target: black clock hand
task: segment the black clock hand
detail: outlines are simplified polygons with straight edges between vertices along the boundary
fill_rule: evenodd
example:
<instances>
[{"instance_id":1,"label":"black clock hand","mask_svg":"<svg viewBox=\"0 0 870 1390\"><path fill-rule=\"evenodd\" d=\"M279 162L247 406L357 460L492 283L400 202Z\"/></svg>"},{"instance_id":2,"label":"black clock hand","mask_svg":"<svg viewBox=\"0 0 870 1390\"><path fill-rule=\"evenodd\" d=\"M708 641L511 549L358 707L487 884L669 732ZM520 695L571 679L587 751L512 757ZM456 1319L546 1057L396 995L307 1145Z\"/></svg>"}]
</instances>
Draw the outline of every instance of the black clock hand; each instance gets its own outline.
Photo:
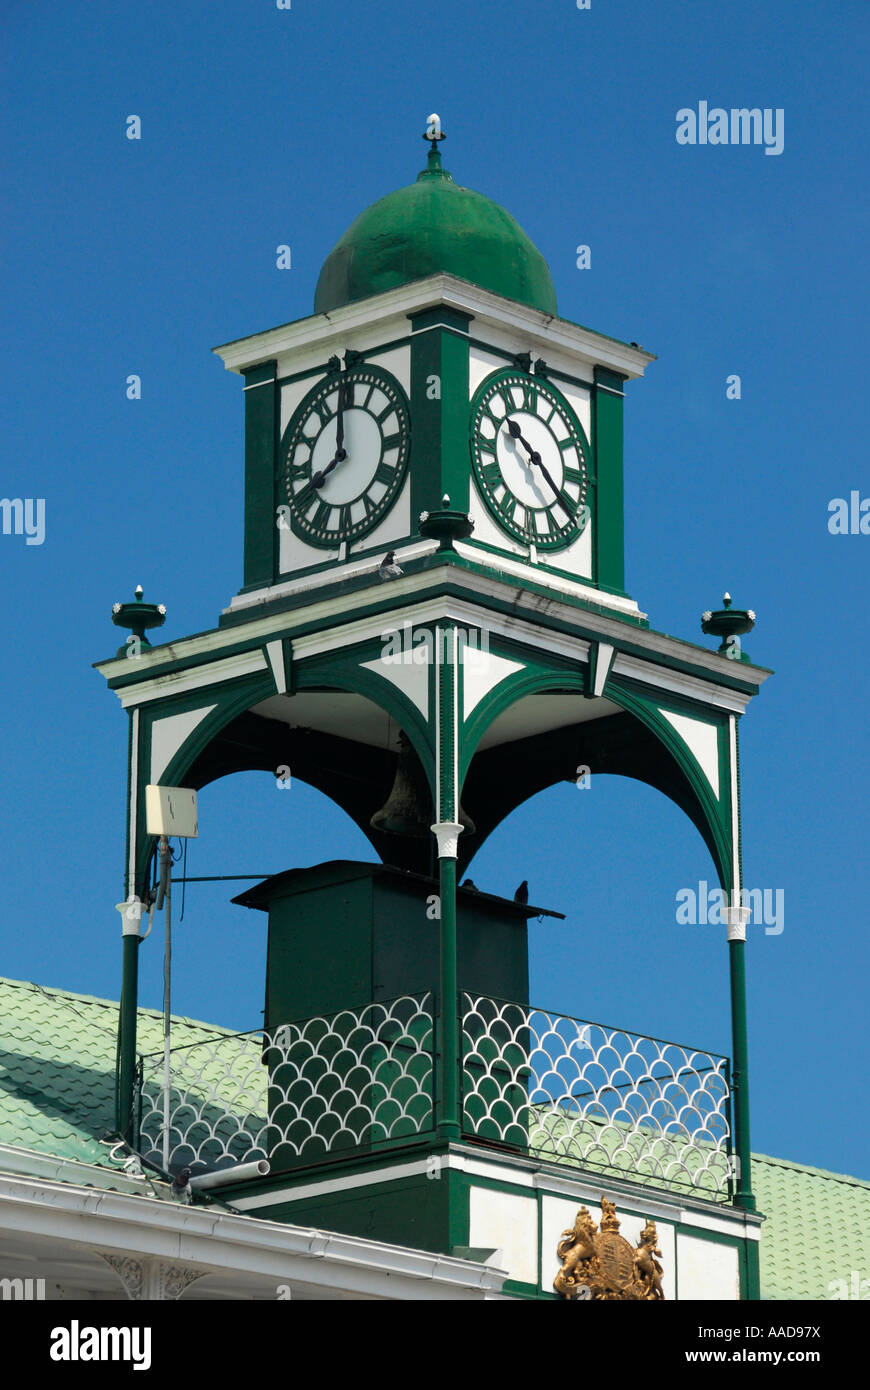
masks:
<instances>
[{"instance_id":1,"label":"black clock hand","mask_svg":"<svg viewBox=\"0 0 870 1390\"><path fill-rule=\"evenodd\" d=\"M338 465L349 456L343 446L344 438L344 409L346 396L345 389L347 383L340 381L338 391L337 425L336 436L336 452L334 457L325 468L314 473L308 484L295 498L297 503L306 501L312 492L320 489L328 477Z\"/></svg>"},{"instance_id":2,"label":"black clock hand","mask_svg":"<svg viewBox=\"0 0 870 1390\"><path fill-rule=\"evenodd\" d=\"M329 475L339 463L347 457L346 452L342 449L325 469L317 471L303 489L295 495L294 501L298 504L306 502L313 493L321 488Z\"/></svg>"},{"instance_id":3,"label":"black clock hand","mask_svg":"<svg viewBox=\"0 0 870 1390\"><path fill-rule=\"evenodd\" d=\"M575 515L575 509L561 490L554 482L540 455L522 435L521 428L516 421L508 420L507 425L512 438L516 439L529 453L530 461L537 466L565 511L572 519Z\"/></svg>"},{"instance_id":4,"label":"black clock hand","mask_svg":"<svg viewBox=\"0 0 870 1390\"><path fill-rule=\"evenodd\" d=\"M533 463L541 464L541 459L539 454L535 451L530 443L523 437L521 428L517 422L513 420L507 420L507 425L509 432L514 439L519 441L529 454L530 458Z\"/></svg>"},{"instance_id":5,"label":"black clock hand","mask_svg":"<svg viewBox=\"0 0 870 1390\"><path fill-rule=\"evenodd\" d=\"M536 461L544 478L549 485L557 499L570 518L574 519L575 513L575 509L565 494L555 484L543 462L538 458Z\"/></svg>"},{"instance_id":6,"label":"black clock hand","mask_svg":"<svg viewBox=\"0 0 870 1390\"><path fill-rule=\"evenodd\" d=\"M344 410L346 402L346 382L343 378L339 383L338 394L337 428L336 441L337 459L339 452L343 454L344 432Z\"/></svg>"},{"instance_id":7,"label":"black clock hand","mask_svg":"<svg viewBox=\"0 0 870 1390\"><path fill-rule=\"evenodd\" d=\"M348 456L343 447L338 447L336 454L330 463L322 470L313 475L310 486L319 489L340 462L344 461Z\"/></svg>"}]
</instances>

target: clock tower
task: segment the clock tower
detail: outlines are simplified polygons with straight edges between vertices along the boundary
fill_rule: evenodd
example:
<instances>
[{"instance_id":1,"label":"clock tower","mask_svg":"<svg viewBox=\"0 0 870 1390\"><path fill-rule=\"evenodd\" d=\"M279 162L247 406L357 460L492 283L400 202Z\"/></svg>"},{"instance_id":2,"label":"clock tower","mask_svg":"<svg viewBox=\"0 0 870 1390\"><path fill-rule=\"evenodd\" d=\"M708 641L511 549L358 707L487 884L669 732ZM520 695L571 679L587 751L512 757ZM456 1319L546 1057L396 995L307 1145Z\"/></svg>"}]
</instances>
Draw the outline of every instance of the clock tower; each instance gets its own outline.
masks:
<instances>
[{"instance_id":1,"label":"clock tower","mask_svg":"<svg viewBox=\"0 0 870 1390\"><path fill-rule=\"evenodd\" d=\"M262 1093L233 1131L211 1078L218 1058L135 1075L135 1002L140 919L125 913L118 1130L153 1161L224 1173L226 1195L240 1210L448 1253L498 1251L518 1296L553 1296L557 1239L579 1205L615 1196L627 1225L655 1221L666 1247L665 1290L691 1289L698 1242L712 1241L713 1296L757 1296L757 1218L750 1177L737 730L740 716L768 673L725 645L718 652L657 632L624 587L622 430L624 390L653 360L650 353L560 318L548 265L511 215L484 196L458 184L442 164L440 123L431 117L427 163L414 182L364 210L329 253L318 279L312 316L216 348L226 368L243 378L245 409L244 581L212 630L109 660L99 666L130 716L126 893L133 904L153 902L156 841L145 818L146 786L197 788L237 770L291 771L338 801L370 838L377 864L335 862L277 875L236 900L269 919L265 1031L237 1046L241 1058L255 1054ZM732 1059L541 1011L529 1002L526 921L543 909L457 885L483 840L525 799L580 770L631 776L658 788L689 815L709 848L721 882L732 997ZM719 636L752 623L729 609ZM602 1239L617 1218L602 1204Z\"/></svg>"}]
</instances>

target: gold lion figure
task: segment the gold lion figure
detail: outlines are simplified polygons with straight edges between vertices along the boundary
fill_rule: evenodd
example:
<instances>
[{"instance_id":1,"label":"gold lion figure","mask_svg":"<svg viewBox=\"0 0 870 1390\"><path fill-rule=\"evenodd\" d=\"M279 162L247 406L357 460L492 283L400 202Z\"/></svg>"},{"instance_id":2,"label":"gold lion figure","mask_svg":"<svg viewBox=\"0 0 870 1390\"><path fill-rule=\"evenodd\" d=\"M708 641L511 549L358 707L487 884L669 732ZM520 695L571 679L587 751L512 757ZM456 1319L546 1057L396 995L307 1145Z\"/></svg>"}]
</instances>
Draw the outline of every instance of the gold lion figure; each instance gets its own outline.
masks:
<instances>
[{"instance_id":1,"label":"gold lion figure","mask_svg":"<svg viewBox=\"0 0 870 1390\"><path fill-rule=\"evenodd\" d=\"M648 1220L641 1234L640 1243L635 1254L635 1263L636 1279L642 1290L641 1299L652 1301L665 1300L662 1284L663 1267L655 1257L661 1255L661 1250L657 1246L657 1230L654 1222Z\"/></svg>"},{"instance_id":2,"label":"gold lion figure","mask_svg":"<svg viewBox=\"0 0 870 1390\"><path fill-rule=\"evenodd\" d=\"M594 1237L597 1229L587 1208L583 1205L577 1214L573 1228L563 1231L557 1250L558 1258L563 1262L554 1282L554 1288L557 1293L567 1298L571 1298L583 1280L578 1274L578 1266L595 1257Z\"/></svg>"}]
</instances>

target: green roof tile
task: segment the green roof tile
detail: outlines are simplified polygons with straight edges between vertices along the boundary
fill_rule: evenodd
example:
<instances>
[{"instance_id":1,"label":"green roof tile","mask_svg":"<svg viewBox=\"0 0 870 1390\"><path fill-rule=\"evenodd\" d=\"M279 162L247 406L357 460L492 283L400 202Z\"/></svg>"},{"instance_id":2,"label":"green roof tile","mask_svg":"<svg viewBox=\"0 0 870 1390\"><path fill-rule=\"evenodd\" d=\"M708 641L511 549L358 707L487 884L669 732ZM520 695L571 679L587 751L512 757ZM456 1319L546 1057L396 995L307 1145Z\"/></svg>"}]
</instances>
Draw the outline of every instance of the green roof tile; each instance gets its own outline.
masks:
<instances>
[{"instance_id":1,"label":"green roof tile","mask_svg":"<svg viewBox=\"0 0 870 1390\"><path fill-rule=\"evenodd\" d=\"M870 1294L870 1186L870 1182L766 1156L753 1155L752 1178L759 1209L767 1218L762 1229L761 1254L761 1282L764 1299L796 1298L817 1301L843 1297L856 1298Z\"/></svg>"},{"instance_id":2,"label":"green roof tile","mask_svg":"<svg viewBox=\"0 0 870 1390\"><path fill-rule=\"evenodd\" d=\"M118 1004L114 1002L0 978L0 1143L107 1167L121 1167L122 1158L112 1159L110 1137L114 1128L114 1079ZM157 1010L139 1010L139 1045L142 1052L156 1052L162 1047L162 1016ZM174 1038L177 1045L210 1039L232 1031L178 1017L174 1021Z\"/></svg>"}]
</instances>

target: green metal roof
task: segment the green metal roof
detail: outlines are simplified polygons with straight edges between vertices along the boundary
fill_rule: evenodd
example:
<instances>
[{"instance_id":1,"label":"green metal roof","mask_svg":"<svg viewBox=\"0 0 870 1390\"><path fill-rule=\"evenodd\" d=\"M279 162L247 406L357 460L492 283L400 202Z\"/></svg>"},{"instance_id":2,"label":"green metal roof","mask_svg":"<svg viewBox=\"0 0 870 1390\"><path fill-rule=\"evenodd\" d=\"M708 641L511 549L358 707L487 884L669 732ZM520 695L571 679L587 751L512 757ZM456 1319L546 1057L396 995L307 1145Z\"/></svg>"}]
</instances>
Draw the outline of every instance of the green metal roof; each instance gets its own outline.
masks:
<instances>
[{"instance_id":1,"label":"green metal roof","mask_svg":"<svg viewBox=\"0 0 870 1390\"><path fill-rule=\"evenodd\" d=\"M380 199L356 218L323 263L315 294L315 313L319 314L437 273L448 273L507 298L555 316L557 309L555 290L546 261L513 217L497 204L481 194L457 184L441 165L439 153L431 152L428 166L414 183Z\"/></svg>"},{"instance_id":2,"label":"green metal roof","mask_svg":"<svg viewBox=\"0 0 870 1390\"><path fill-rule=\"evenodd\" d=\"M112 1159L109 1139L114 1129L114 1092L118 1006L115 1002L0 978L0 1143L79 1162L120 1167L125 1155ZM173 1046L233 1035L233 1031L181 1018L173 1018ZM162 1048L162 1013L141 1008L138 1015L138 1045L141 1053L156 1053Z\"/></svg>"},{"instance_id":3,"label":"green metal roof","mask_svg":"<svg viewBox=\"0 0 870 1390\"><path fill-rule=\"evenodd\" d=\"M114 1121L114 1077L118 1005L114 1002L0 977L0 1144L45 1155L119 1169L124 1155L112 1159L110 1138ZM870 1277L870 1182L763 1155L753 1155L753 1183L760 1211L765 1214L761 1244L762 1298L822 1300L859 1295L861 1281ZM176 1016L173 1021L173 1046L236 1035L234 1031ZM162 1048L162 1016L157 1010L139 1010L139 1050L154 1054Z\"/></svg>"},{"instance_id":4,"label":"green metal roof","mask_svg":"<svg viewBox=\"0 0 870 1390\"><path fill-rule=\"evenodd\" d=\"M759 1210L767 1217L762 1228L761 1251L761 1286L763 1299L802 1299L818 1301L839 1297L857 1298L861 1281L870 1278L870 1182L762 1155L752 1155L752 1180ZM848 1294L836 1285L842 1280ZM870 1290L865 1283L864 1298Z\"/></svg>"}]
</instances>

